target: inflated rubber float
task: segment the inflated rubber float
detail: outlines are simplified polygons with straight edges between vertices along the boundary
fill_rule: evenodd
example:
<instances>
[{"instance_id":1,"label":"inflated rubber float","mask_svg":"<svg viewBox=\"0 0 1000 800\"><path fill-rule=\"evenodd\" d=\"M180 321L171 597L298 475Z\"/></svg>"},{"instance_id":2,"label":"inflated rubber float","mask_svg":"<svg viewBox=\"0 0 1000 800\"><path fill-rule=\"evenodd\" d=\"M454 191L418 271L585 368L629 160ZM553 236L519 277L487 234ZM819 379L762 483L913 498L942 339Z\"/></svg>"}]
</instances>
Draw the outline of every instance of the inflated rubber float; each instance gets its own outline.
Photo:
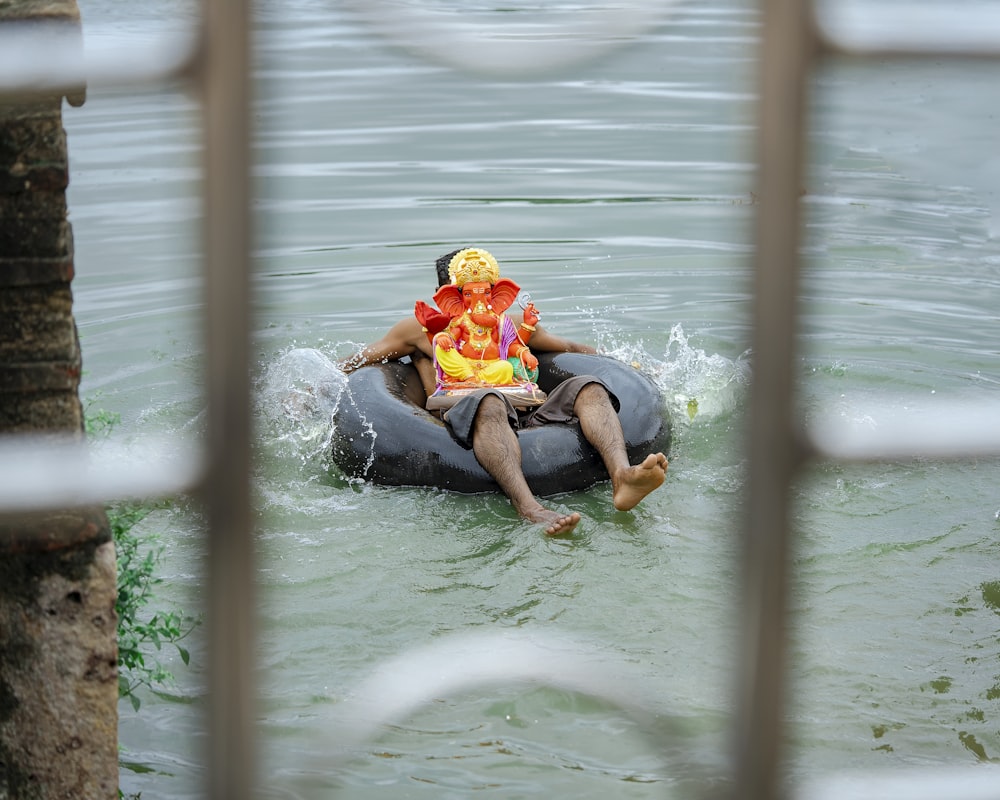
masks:
<instances>
[{"instance_id":1,"label":"inflated rubber float","mask_svg":"<svg viewBox=\"0 0 1000 800\"><path fill-rule=\"evenodd\" d=\"M474 454L454 439L445 423L423 408L426 397L416 368L407 363L391 362L359 369L348 376L347 387L334 413L332 459L345 476L390 486L430 486L466 493L499 491L499 487L477 461ZM544 354L539 354L539 386L545 393L573 375L593 375L604 381L621 402L619 414L630 462L636 464L652 452L668 453L671 440L671 423L662 395L653 381L632 366L606 356L570 353ZM585 439L578 424L551 424L518 431L524 473L531 490L539 496L582 490L609 478L601 457Z\"/></svg>"}]
</instances>

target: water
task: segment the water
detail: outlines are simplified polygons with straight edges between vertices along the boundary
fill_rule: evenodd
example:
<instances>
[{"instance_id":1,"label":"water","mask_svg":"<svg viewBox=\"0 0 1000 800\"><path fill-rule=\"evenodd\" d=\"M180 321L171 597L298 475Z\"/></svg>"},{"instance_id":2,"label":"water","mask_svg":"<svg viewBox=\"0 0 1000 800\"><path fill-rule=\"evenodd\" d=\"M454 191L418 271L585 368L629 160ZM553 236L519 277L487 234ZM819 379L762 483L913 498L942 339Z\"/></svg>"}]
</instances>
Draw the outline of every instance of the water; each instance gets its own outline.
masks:
<instances>
[{"instance_id":1,"label":"water","mask_svg":"<svg viewBox=\"0 0 1000 800\"><path fill-rule=\"evenodd\" d=\"M308 797L331 783L346 797L459 797L481 790L499 796L664 797L712 789L727 766L737 630L739 502L746 478L741 427L753 361L748 346L750 227L756 198L752 162L755 10L736 0L680 6L665 24L635 36L621 49L534 82L464 76L391 47L339 6L298 0L258 9L255 203L260 227L255 258L260 579L261 785L265 797ZM818 74L805 204L807 228L799 382L805 417L831 410L862 429L940 398L991 399L998 383L998 246L980 169L992 159L996 125L982 118L1000 84L983 66L841 65ZM1000 758L1000 677L997 462L813 466L797 486L788 778L795 781L840 769L976 763ZM515 517L504 498L378 487L346 481L327 465L328 411L338 401L341 378L332 364L433 294L433 258L468 242L487 247L531 294L549 328L640 366L660 384L677 427L667 485L629 515L612 511L608 485L551 499L585 519L569 539L548 540ZM199 329L197 111L188 95L167 90L143 94L93 91L83 109L66 109L73 177L69 197L77 249L76 307L85 361L83 393L93 405L122 414L118 435L136 444L149 435L194 436L203 426ZM541 646L559 636L568 666L582 660L638 689L658 719L652 731L609 702L555 685L492 685L440 695L342 756L333 727L377 666L416 648L472 633L520 635ZM122 787L149 799L199 794L205 645L194 637L190 669L163 650L177 682L121 711ZM143 523L167 542L164 600L197 609L203 552L197 508L182 500ZM128 37L188 18L185 7L135 10L96 1L83 15L102 37Z\"/></svg>"}]
</instances>

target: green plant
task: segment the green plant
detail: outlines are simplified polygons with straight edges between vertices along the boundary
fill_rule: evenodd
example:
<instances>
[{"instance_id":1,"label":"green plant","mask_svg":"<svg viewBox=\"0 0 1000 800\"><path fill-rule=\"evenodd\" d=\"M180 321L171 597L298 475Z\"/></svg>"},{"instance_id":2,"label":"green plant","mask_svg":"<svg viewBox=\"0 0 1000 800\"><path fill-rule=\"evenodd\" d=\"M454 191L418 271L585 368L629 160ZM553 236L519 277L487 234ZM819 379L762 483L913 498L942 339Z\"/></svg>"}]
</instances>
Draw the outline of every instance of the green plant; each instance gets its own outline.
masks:
<instances>
[{"instance_id":1,"label":"green plant","mask_svg":"<svg viewBox=\"0 0 1000 800\"><path fill-rule=\"evenodd\" d=\"M107 437L113 429L120 421L120 414L102 409L92 409L92 405L88 402L85 409L85 415L84 426L88 437L92 439Z\"/></svg>"},{"instance_id":2,"label":"green plant","mask_svg":"<svg viewBox=\"0 0 1000 800\"><path fill-rule=\"evenodd\" d=\"M135 527L153 511L167 507L166 502L123 502L110 505L106 511L116 550L117 560L117 595L116 599L119 676L119 698L127 697L137 712L142 702L135 691L143 685L151 689L172 680L173 676L149 650L160 651L165 644L175 647L186 666L190 660L189 651L179 643L199 624L198 620L181 611L157 610L148 615L147 608L156 598L153 588L163 581L156 573L165 549L155 535L145 534L142 540L134 531ZM101 409L94 409L88 402L85 415L85 428L90 439L106 438L120 421L118 414Z\"/></svg>"},{"instance_id":3,"label":"green plant","mask_svg":"<svg viewBox=\"0 0 1000 800\"><path fill-rule=\"evenodd\" d=\"M155 597L154 587L163 581L155 573L165 549L154 536L143 542L133 532L134 527L158 506L145 503L123 503L108 508L108 517L116 546L118 567L116 611L118 615L119 697L128 697L134 709L138 711L141 702L135 690L142 686L150 687L172 680L172 674L164 668L158 659L149 655L150 645L159 652L165 644L175 647L184 663L189 664L189 651L179 643L197 626L198 621L183 612L158 610L144 619L143 612Z\"/></svg>"}]
</instances>

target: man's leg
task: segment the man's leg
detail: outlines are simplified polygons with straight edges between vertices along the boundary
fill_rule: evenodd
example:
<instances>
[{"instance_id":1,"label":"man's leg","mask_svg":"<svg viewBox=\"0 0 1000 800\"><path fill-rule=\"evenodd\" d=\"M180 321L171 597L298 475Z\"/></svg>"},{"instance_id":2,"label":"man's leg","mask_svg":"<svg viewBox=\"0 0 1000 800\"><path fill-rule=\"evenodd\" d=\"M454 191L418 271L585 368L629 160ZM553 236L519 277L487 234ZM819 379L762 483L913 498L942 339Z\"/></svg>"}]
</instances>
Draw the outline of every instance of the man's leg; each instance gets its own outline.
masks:
<instances>
[{"instance_id":1,"label":"man's leg","mask_svg":"<svg viewBox=\"0 0 1000 800\"><path fill-rule=\"evenodd\" d=\"M623 511L632 509L648 494L664 483L668 463L664 453L649 454L640 464L631 467L629 463L621 424L605 388L598 383L590 383L580 390L574 405L574 411L579 420L584 436L601 455L612 481L613 501L616 509Z\"/></svg>"},{"instance_id":2,"label":"man's leg","mask_svg":"<svg viewBox=\"0 0 1000 800\"><path fill-rule=\"evenodd\" d=\"M479 404L473 427L473 452L482 466L494 479L508 497L517 512L526 519L544 525L545 534L556 535L569 533L581 519L577 512L566 515L544 508L533 495L524 477L521 465L521 451L517 436L508 419L506 403L496 395L487 395Z\"/></svg>"}]
</instances>

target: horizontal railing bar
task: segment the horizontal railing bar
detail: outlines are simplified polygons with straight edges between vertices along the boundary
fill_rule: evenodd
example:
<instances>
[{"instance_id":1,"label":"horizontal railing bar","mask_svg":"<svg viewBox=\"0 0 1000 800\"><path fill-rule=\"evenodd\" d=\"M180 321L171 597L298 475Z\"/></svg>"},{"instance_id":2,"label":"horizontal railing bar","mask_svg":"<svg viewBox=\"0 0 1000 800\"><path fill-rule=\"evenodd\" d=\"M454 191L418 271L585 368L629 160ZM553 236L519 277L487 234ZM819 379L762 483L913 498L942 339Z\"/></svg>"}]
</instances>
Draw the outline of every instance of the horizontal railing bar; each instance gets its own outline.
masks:
<instances>
[{"instance_id":1,"label":"horizontal railing bar","mask_svg":"<svg viewBox=\"0 0 1000 800\"><path fill-rule=\"evenodd\" d=\"M190 493L202 485L204 473L204 456L193 446L168 442L144 442L139 456L135 447L103 444L95 448L82 443L61 443L25 437L9 437L0 442L0 516L27 513L57 508L79 508L123 500L155 499Z\"/></svg>"},{"instance_id":2,"label":"horizontal railing bar","mask_svg":"<svg viewBox=\"0 0 1000 800\"><path fill-rule=\"evenodd\" d=\"M612 50L630 46L637 35L664 22L678 0L646 0L571 12L560 12L540 3L537 15L529 15L520 26L515 18L497 26L465 13L446 13L433 4L386 2L379 0L354 1L346 4L383 39L432 63L441 63L467 73L512 77L536 77L601 57ZM553 14L544 25L538 24L538 17Z\"/></svg>"},{"instance_id":3,"label":"horizontal railing bar","mask_svg":"<svg viewBox=\"0 0 1000 800\"><path fill-rule=\"evenodd\" d=\"M0 24L0 95L58 93L74 91L83 85L93 88L134 87L186 79L192 72L198 56L198 30L140 37L137 41L125 42L120 34L116 34L116 43L105 42L93 47L85 45L79 30L66 25L55 27L36 27L18 23Z\"/></svg>"},{"instance_id":4,"label":"horizontal railing bar","mask_svg":"<svg viewBox=\"0 0 1000 800\"><path fill-rule=\"evenodd\" d=\"M903 460L915 458L930 458L944 460L958 460L983 457L1000 457L1000 411L993 405L957 403L941 403L930 407L880 414L876 411L868 413L866 423L851 422L839 417L823 416L813 419L805 433L807 455L824 459L851 462L870 462Z\"/></svg>"},{"instance_id":5,"label":"horizontal railing bar","mask_svg":"<svg viewBox=\"0 0 1000 800\"><path fill-rule=\"evenodd\" d=\"M949 6L946 13L906 9L905 19L900 19L900 11L879 11L868 7L854 15L831 3L832 9L816 9L814 18L815 34L818 45L826 54L870 58L919 58L1000 59L1000 9L978 10L976 14L963 14Z\"/></svg>"},{"instance_id":6,"label":"horizontal railing bar","mask_svg":"<svg viewBox=\"0 0 1000 800\"><path fill-rule=\"evenodd\" d=\"M797 787L793 794L794 800L886 800L890 798L905 798L909 800L940 800L945 797L960 800L994 800L997 796L997 788L1000 784L1000 768L989 765L978 765L974 767L937 766L924 768L910 767L904 771L892 770L853 773L849 772L811 780Z\"/></svg>"},{"instance_id":7,"label":"horizontal railing bar","mask_svg":"<svg viewBox=\"0 0 1000 800\"><path fill-rule=\"evenodd\" d=\"M643 686L641 675L630 671L632 665L609 658L597 641L576 640L547 630L538 635L515 630L449 635L376 664L361 684L333 712L330 729L331 748L345 754L379 736L388 726L401 724L421 708L447 696L461 696L482 687L504 685L542 685L585 694L614 705L639 726L651 739L681 733L665 708L658 708L650 687ZM331 769L328 760L320 769Z\"/></svg>"}]
</instances>

